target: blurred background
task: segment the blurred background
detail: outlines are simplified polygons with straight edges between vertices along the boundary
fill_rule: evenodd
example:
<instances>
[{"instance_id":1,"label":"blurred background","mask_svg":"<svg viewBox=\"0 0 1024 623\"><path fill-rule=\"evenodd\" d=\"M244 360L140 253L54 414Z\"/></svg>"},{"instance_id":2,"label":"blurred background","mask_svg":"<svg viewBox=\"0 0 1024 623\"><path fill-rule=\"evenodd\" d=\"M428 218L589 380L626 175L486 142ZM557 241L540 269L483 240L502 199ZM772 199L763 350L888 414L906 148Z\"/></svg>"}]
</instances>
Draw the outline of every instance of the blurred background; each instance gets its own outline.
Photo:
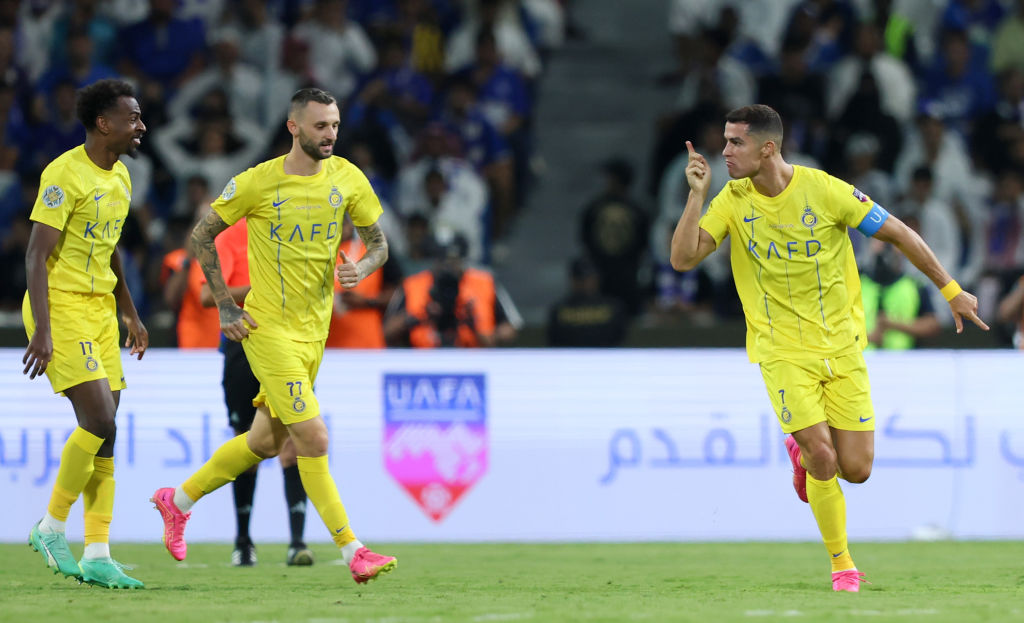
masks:
<instances>
[{"instance_id":1,"label":"blurred background","mask_svg":"<svg viewBox=\"0 0 1024 623\"><path fill-rule=\"evenodd\" d=\"M356 313L384 336L375 346L742 346L745 330L726 251L718 250L698 269L681 275L668 266L668 243L686 195L684 140L690 140L713 164L712 196L728 179L721 155L724 113L743 104L765 103L779 110L786 124L783 152L790 163L819 167L852 183L920 231L950 272L980 298L980 313L995 330L954 336L942 296L915 269L854 233L873 343L878 347L1013 347L1019 340L1024 252L1024 0L249 0L0 0L0 345L24 345L20 308L25 286L24 257L40 172L54 157L85 140L74 112L74 90L97 79L122 76L136 84L148 132L138 158L125 158L134 183L131 211L120 242L129 286L155 346L217 346L217 312L200 304L198 265L188 262L185 237L232 175L291 148L284 122L290 95L304 85L325 88L339 99L343 128L335 150L366 172L382 202L392 259L365 291L336 294L335 317ZM403 293L422 270L435 273L431 310L417 322L435 327L439 340L417 340ZM469 272L489 276L471 287L461 277Z\"/></svg>"}]
</instances>

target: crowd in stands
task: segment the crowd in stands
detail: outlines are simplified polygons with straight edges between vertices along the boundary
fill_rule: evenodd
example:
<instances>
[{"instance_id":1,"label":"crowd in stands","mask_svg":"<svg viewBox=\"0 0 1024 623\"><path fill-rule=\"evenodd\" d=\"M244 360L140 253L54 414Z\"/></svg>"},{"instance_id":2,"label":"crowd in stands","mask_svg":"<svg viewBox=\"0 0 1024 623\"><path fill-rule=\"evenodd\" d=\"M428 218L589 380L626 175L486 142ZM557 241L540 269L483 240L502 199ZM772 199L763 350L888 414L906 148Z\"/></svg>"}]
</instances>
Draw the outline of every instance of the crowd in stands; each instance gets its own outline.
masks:
<instances>
[{"instance_id":1,"label":"crowd in stands","mask_svg":"<svg viewBox=\"0 0 1024 623\"><path fill-rule=\"evenodd\" d=\"M84 130L75 115L75 90L100 78L121 77L134 83L148 131L137 158L124 158L133 182L132 207L121 238L126 278L142 318L165 325L186 308L199 309L200 274L171 280L176 272L197 270L184 243L189 232L232 176L259 162L286 153L292 144L285 125L290 97L299 88L315 85L338 98L343 123L335 152L361 167L384 205L383 223L394 264L387 272L391 292L402 276L430 266L437 253L437 239L463 239L467 262L487 268L529 190L532 122L536 85L550 54L560 46L565 34L565 0L5 0L0 2L0 205L0 309L19 310L24 290L24 256L40 172L53 158L85 141Z\"/></svg>"},{"instance_id":2,"label":"crowd in stands","mask_svg":"<svg viewBox=\"0 0 1024 623\"><path fill-rule=\"evenodd\" d=\"M668 241L687 197L685 140L691 139L699 152L707 156L713 173L709 201L729 179L721 156L723 117L729 109L755 101L778 109L786 126L782 149L787 162L821 168L855 185L897 216L915 224L945 266L967 288L979 295L981 316L995 319L998 306L1024 271L1024 0L774 0L766 3L741 0L671 0L667 18L675 52L672 70L659 77L662 85L677 92L674 109L658 121L647 190L657 201L650 244L652 308L657 315L702 314L714 318L739 314L726 253L715 253L696 273L678 275L668 265ZM874 247L855 231L852 236L862 273L870 277L878 264ZM947 308L939 292L932 286L926 291L936 311ZM938 313L941 322L951 321L947 313ZM907 273L924 280L911 266Z\"/></svg>"},{"instance_id":3,"label":"crowd in stands","mask_svg":"<svg viewBox=\"0 0 1024 623\"><path fill-rule=\"evenodd\" d=\"M183 306L198 306L196 275L171 281L175 273L189 267L185 236L231 177L256 162L285 153L292 140L284 125L290 95L302 86L319 86L338 96L343 123L336 151L363 169L386 208L382 220L394 263L387 271L382 291L404 293L403 278L433 266L455 236L467 265L485 268L502 258L502 241L530 189L536 87L550 59L573 29L566 0L0 0L0 247L0 310L17 311L25 288L23 265L40 170L55 157L85 139L75 115L74 90L97 79L122 76L136 84L148 132L138 159L124 159L133 179L132 209L121 240L127 280L141 314L157 324L174 322ZM819 167L855 185L899 217L915 225L959 283L979 295L981 316L992 319L1008 305L1024 266L1024 0L666 0L673 58L651 60L671 67L657 79L675 103L655 124L646 180L637 180L633 164L616 157L602 164L605 187L581 204L579 238L585 256L573 264L574 290L550 318L612 323L603 328L560 324L551 343L572 343L575 332L594 343L621 343L627 324L693 319L710 322L741 317L726 251L716 252L695 271L679 274L668 265L668 242L686 199L686 139L708 158L713 178L709 200L729 179L721 154L723 118L729 109L756 102L774 106L785 122L784 156L791 163ZM869 279L880 265L875 248L855 233L852 237L862 271ZM924 288L925 305L945 324L945 302L934 288ZM517 314L506 298L494 319L498 325ZM923 279L912 267L902 266L909 277ZM383 309L386 296L369 295Z\"/></svg>"}]
</instances>

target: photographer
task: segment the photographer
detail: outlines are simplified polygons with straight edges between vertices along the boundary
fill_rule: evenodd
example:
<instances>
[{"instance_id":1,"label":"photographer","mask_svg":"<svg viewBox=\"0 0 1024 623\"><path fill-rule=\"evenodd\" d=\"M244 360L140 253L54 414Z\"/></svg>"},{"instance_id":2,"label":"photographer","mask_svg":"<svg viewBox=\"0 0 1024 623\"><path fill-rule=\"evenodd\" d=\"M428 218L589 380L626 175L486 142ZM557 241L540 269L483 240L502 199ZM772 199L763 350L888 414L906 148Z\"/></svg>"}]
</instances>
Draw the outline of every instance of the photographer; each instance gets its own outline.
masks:
<instances>
[{"instance_id":1,"label":"photographer","mask_svg":"<svg viewBox=\"0 0 1024 623\"><path fill-rule=\"evenodd\" d=\"M485 270L466 266L465 259L468 247L466 240L460 234L448 239L438 240L433 268L406 277L389 304L385 321L385 337L389 345L420 348L455 347L465 348L498 346L514 339L518 328L522 323L521 318L504 289L497 285L492 274Z\"/></svg>"}]
</instances>

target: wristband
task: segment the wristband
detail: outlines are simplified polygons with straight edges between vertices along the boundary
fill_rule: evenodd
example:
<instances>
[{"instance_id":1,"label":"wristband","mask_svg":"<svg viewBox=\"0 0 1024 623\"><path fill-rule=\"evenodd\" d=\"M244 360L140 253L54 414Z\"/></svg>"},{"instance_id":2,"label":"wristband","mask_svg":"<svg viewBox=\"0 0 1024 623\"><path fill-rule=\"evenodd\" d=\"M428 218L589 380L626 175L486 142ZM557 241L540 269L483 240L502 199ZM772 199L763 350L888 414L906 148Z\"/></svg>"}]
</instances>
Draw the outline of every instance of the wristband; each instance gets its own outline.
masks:
<instances>
[{"instance_id":1,"label":"wristband","mask_svg":"<svg viewBox=\"0 0 1024 623\"><path fill-rule=\"evenodd\" d=\"M963 292L962 287L954 280L952 280L941 289L941 293L948 302Z\"/></svg>"}]
</instances>

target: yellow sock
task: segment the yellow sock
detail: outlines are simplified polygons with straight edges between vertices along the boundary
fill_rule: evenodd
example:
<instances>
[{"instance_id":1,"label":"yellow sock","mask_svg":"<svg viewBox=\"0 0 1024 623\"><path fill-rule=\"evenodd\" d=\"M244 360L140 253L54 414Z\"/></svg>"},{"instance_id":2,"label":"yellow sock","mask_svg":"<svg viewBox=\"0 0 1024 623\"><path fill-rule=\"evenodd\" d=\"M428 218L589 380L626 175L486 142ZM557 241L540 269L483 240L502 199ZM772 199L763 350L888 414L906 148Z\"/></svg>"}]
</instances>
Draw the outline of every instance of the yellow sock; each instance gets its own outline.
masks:
<instances>
[{"instance_id":1,"label":"yellow sock","mask_svg":"<svg viewBox=\"0 0 1024 623\"><path fill-rule=\"evenodd\" d=\"M303 486L310 500L314 505L336 544L340 548L355 540L355 536L349 525L349 521L335 484L328 468L328 456L316 457L297 457L299 472Z\"/></svg>"},{"instance_id":2,"label":"yellow sock","mask_svg":"<svg viewBox=\"0 0 1024 623\"><path fill-rule=\"evenodd\" d=\"M109 534L113 508L115 487L114 472L114 461L112 457L101 457L97 456L94 460L94 470L91 478L84 488L82 494L84 505L84 530L85 546L94 543L109 543Z\"/></svg>"},{"instance_id":3,"label":"yellow sock","mask_svg":"<svg viewBox=\"0 0 1024 623\"><path fill-rule=\"evenodd\" d=\"M808 500L816 520L825 545L829 552L833 572L855 568L848 549L846 526L846 513L845 500L836 476L826 481L816 480L808 473L806 481Z\"/></svg>"},{"instance_id":4,"label":"yellow sock","mask_svg":"<svg viewBox=\"0 0 1024 623\"><path fill-rule=\"evenodd\" d=\"M237 436L220 446L203 466L182 484L182 489L194 501L214 491L225 484L232 481L240 474L263 460L247 446L247 432Z\"/></svg>"},{"instance_id":5,"label":"yellow sock","mask_svg":"<svg viewBox=\"0 0 1024 623\"><path fill-rule=\"evenodd\" d=\"M72 505L77 499L92 476L94 467L94 458L104 440L92 434L80 427L76 427L69 437L63 448L60 464L48 509L49 514L56 519L66 521Z\"/></svg>"}]
</instances>

